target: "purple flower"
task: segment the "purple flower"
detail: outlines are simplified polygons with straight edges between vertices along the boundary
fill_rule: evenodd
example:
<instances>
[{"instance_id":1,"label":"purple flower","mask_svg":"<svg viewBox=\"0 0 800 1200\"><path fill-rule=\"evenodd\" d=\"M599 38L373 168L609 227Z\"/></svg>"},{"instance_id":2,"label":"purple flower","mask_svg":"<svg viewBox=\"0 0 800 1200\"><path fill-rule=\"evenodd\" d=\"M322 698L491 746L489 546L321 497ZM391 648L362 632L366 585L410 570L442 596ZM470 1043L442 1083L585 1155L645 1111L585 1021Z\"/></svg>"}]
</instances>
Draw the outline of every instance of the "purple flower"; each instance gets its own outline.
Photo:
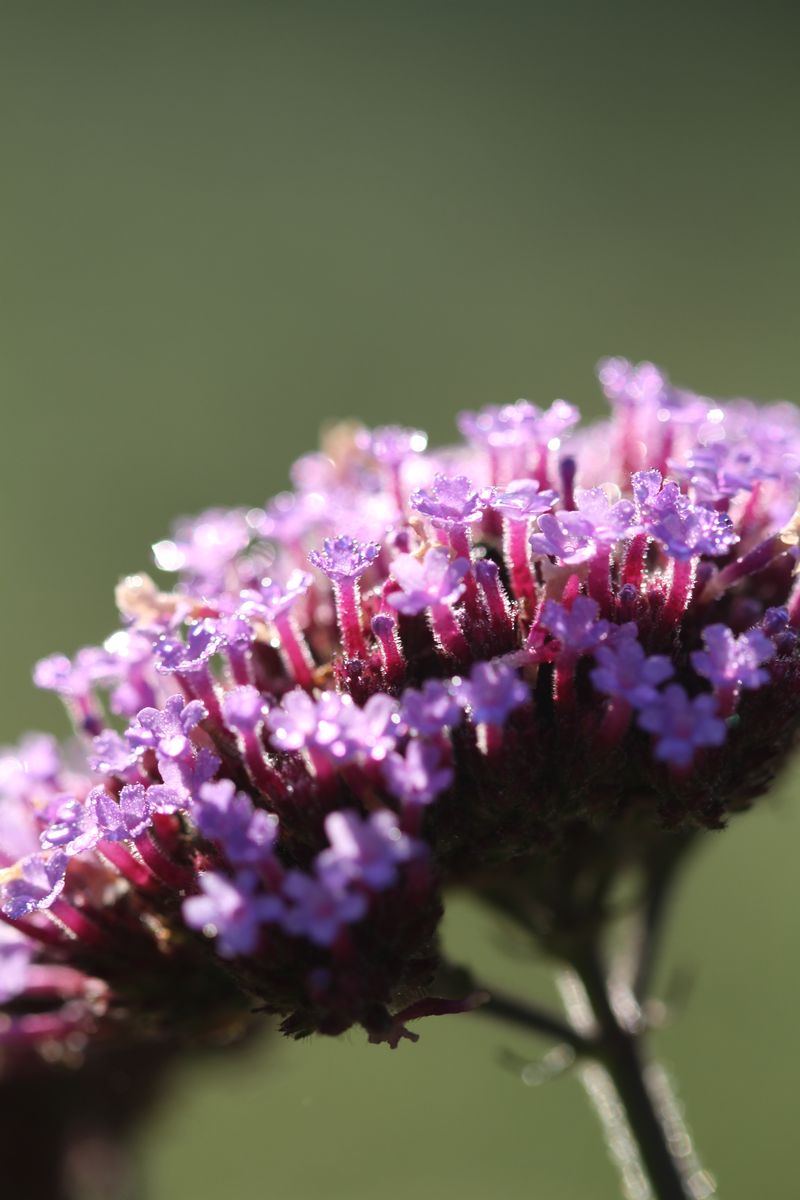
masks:
<instances>
[{"instance_id":1,"label":"purple flower","mask_svg":"<svg viewBox=\"0 0 800 1200\"><path fill-rule=\"evenodd\" d=\"M246 651L255 639L255 633L251 620L239 609L235 613L218 618L208 622L211 629L219 639L220 648L240 653Z\"/></svg>"},{"instance_id":2,"label":"purple flower","mask_svg":"<svg viewBox=\"0 0 800 1200\"><path fill-rule=\"evenodd\" d=\"M593 540L600 545L612 545L638 531L635 524L636 508L632 501L621 499L612 500L604 487L595 487L588 489L576 489L575 500L578 512L591 524Z\"/></svg>"},{"instance_id":3,"label":"purple flower","mask_svg":"<svg viewBox=\"0 0 800 1200\"><path fill-rule=\"evenodd\" d=\"M363 432L358 439L359 446L369 452L379 463L394 467L400 464L407 458L425 451L428 439L426 433L419 430L390 425Z\"/></svg>"},{"instance_id":4,"label":"purple flower","mask_svg":"<svg viewBox=\"0 0 800 1200\"><path fill-rule=\"evenodd\" d=\"M296 494L289 492L280 493L268 502L259 530L263 537L273 539L286 546L295 547L322 522L328 510L328 501L325 495L316 491Z\"/></svg>"},{"instance_id":5,"label":"purple flower","mask_svg":"<svg viewBox=\"0 0 800 1200\"><path fill-rule=\"evenodd\" d=\"M62 766L57 741L50 735L27 735L17 747L0 749L0 795L22 799L30 798L35 794L56 787Z\"/></svg>"},{"instance_id":6,"label":"purple flower","mask_svg":"<svg viewBox=\"0 0 800 1200\"><path fill-rule=\"evenodd\" d=\"M652 507L658 504L661 496L660 503L668 506L676 504L680 495L680 490L677 484L669 481L665 483L661 472L655 468L634 472L631 478L631 487L636 505L643 515L658 511ZM662 497L662 485L665 489Z\"/></svg>"},{"instance_id":7,"label":"purple flower","mask_svg":"<svg viewBox=\"0 0 800 1200\"><path fill-rule=\"evenodd\" d=\"M549 408L543 411L536 424L537 439L541 444L548 445L550 449L557 449L558 445L553 443L560 443L563 434L573 427L580 419L580 412L578 408L562 399L556 399Z\"/></svg>"},{"instance_id":8,"label":"purple flower","mask_svg":"<svg viewBox=\"0 0 800 1200\"><path fill-rule=\"evenodd\" d=\"M109 700L110 710L118 715L130 717L143 707L154 702L152 647L152 638L135 629L121 629L105 641L103 649L109 660L109 674L104 683L113 688Z\"/></svg>"},{"instance_id":9,"label":"purple flower","mask_svg":"<svg viewBox=\"0 0 800 1200\"><path fill-rule=\"evenodd\" d=\"M187 796L184 788L176 788L163 784L156 784L148 787L146 791L146 800L151 813L173 814L186 811L187 807ZM199 788L206 777L202 769L197 772L197 787ZM214 759L215 769L218 764L218 760Z\"/></svg>"},{"instance_id":10,"label":"purple flower","mask_svg":"<svg viewBox=\"0 0 800 1200\"><path fill-rule=\"evenodd\" d=\"M529 702L530 696L527 686L519 678L515 669L499 660L482 662L473 667L468 679L454 684L454 692L459 702L468 709L474 723L502 726L512 711Z\"/></svg>"},{"instance_id":11,"label":"purple flower","mask_svg":"<svg viewBox=\"0 0 800 1200\"><path fill-rule=\"evenodd\" d=\"M391 574L402 590L390 593L387 598L390 605L405 615L415 615L434 605L450 605L455 603L464 592L464 578L470 567L466 559L458 558L452 562L445 548L436 547L429 550L422 560L413 555L400 555L391 564Z\"/></svg>"},{"instance_id":12,"label":"purple flower","mask_svg":"<svg viewBox=\"0 0 800 1200\"><path fill-rule=\"evenodd\" d=\"M671 556L680 561L704 554L712 556L724 555L739 539L729 516L700 506L688 506L682 511L674 510L651 524L649 531Z\"/></svg>"},{"instance_id":13,"label":"purple flower","mask_svg":"<svg viewBox=\"0 0 800 1200\"><path fill-rule=\"evenodd\" d=\"M540 621L542 626L561 644L560 655L571 659L593 653L597 648L609 635L610 627L608 621L599 619L599 604L589 597L578 595L569 609L550 599L543 604Z\"/></svg>"},{"instance_id":14,"label":"purple flower","mask_svg":"<svg viewBox=\"0 0 800 1200\"><path fill-rule=\"evenodd\" d=\"M691 661L694 668L699 674L710 681L715 689L757 689L769 681L770 673L761 666L775 655L775 645L760 629L752 629L736 637L728 627L722 624L715 624L706 627L703 631L705 650L692 652Z\"/></svg>"},{"instance_id":15,"label":"purple flower","mask_svg":"<svg viewBox=\"0 0 800 1200\"><path fill-rule=\"evenodd\" d=\"M110 673L110 656L104 651L95 647L85 647L76 654L74 661L61 654L55 654L41 660L35 666L33 676L35 685L45 690L51 690L66 698L81 698L87 695L95 684L107 681Z\"/></svg>"},{"instance_id":16,"label":"purple flower","mask_svg":"<svg viewBox=\"0 0 800 1200\"><path fill-rule=\"evenodd\" d=\"M200 1029L226 1028L232 1004L246 1020L250 1004L280 1016L287 1034L338 1033L360 1021L372 1041L396 1041L407 1019L470 1006L430 997L443 886L455 879L501 889L514 861L534 864L525 880L571 908L583 873L566 871L555 892L538 870L560 845L640 871L659 833L645 818L716 828L777 770L800 725L800 585L795 578L800 482L800 414L790 407L715 402L675 388L653 366L614 361L600 369L616 408L609 422L572 436L577 409L561 400L545 411L525 400L461 417L468 444L425 453L425 436L414 429L341 427L291 469L293 488L260 510L207 511L155 548L159 564L183 573L171 593L144 577L129 577L117 591L123 627L101 646L43 660L36 680L62 693L78 734L60 755L49 738L0 751L0 901L9 920L28 917L23 938L0 925L0 1009L12 997L0 1040L29 1042L34 1055L62 1024L103 1045L120 1036L134 1048L155 1017L166 1041L176 1032L190 992ZM632 839L620 805L651 794L658 762L658 810L641 804L641 837ZM705 747L722 746L728 724L737 724L735 763L707 751L698 777L687 770ZM731 720L738 693L771 681ZM94 1003L104 983L125 1003Z\"/></svg>"},{"instance_id":17,"label":"purple flower","mask_svg":"<svg viewBox=\"0 0 800 1200\"><path fill-rule=\"evenodd\" d=\"M253 531L243 511L212 509L191 520L183 520L177 524L172 538L156 543L152 548L156 563L161 570L172 572L180 571L195 580L214 582L247 546L252 537Z\"/></svg>"},{"instance_id":18,"label":"purple flower","mask_svg":"<svg viewBox=\"0 0 800 1200\"><path fill-rule=\"evenodd\" d=\"M550 489L541 489L538 480L521 479L510 482L505 488L496 490L492 497L491 504L494 509L507 519L513 521L524 521L547 512L558 499L557 493Z\"/></svg>"},{"instance_id":19,"label":"purple flower","mask_svg":"<svg viewBox=\"0 0 800 1200\"><path fill-rule=\"evenodd\" d=\"M25 795L6 794L0 787L0 878L2 878L2 869L39 850L40 825L37 814Z\"/></svg>"},{"instance_id":20,"label":"purple flower","mask_svg":"<svg viewBox=\"0 0 800 1200\"><path fill-rule=\"evenodd\" d=\"M513 448L522 442L534 442L537 426L542 411L524 398L515 403L501 406L487 406L477 412L464 411L458 415L457 422L460 431L470 442L496 449Z\"/></svg>"},{"instance_id":21,"label":"purple flower","mask_svg":"<svg viewBox=\"0 0 800 1200\"><path fill-rule=\"evenodd\" d=\"M438 745L418 739L410 740L404 755L394 752L389 755L383 765L383 776L389 791L404 805L427 805L452 784L454 776L452 768L443 762L441 749Z\"/></svg>"},{"instance_id":22,"label":"purple flower","mask_svg":"<svg viewBox=\"0 0 800 1200\"><path fill-rule=\"evenodd\" d=\"M527 400L521 399L515 403L501 406L488 406L476 413L466 412L459 414L458 425L461 432L469 441L495 449L514 449L523 446L545 445L559 438L581 418L577 408L563 400L557 400L544 412Z\"/></svg>"},{"instance_id":23,"label":"purple flower","mask_svg":"<svg viewBox=\"0 0 800 1200\"><path fill-rule=\"evenodd\" d=\"M92 771L105 775L115 775L124 778L135 766L140 754L131 748L122 736L112 729L106 729L92 740L93 752L89 759L89 764Z\"/></svg>"},{"instance_id":24,"label":"purple flower","mask_svg":"<svg viewBox=\"0 0 800 1200\"><path fill-rule=\"evenodd\" d=\"M537 523L537 531L530 536L529 543L535 554L551 556L568 565L578 565L595 557L598 548L591 522L587 517L577 511L562 511L557 514L546 513L539 516Z\"/></svg>"},{"instance_id":25,"label":"purple flower","mask_svg":"<svg viewBox=\"0 0 800 1200\"><path fill-rule=\"evenodd\" d=\"M141 710L126 731L126 738L131 746L138 748L153 749L161 758L178 760L191 751L190 733L208 716L205 706L199 701L186 702L182 695L176 694L168 698L163 709L147 708Z\"/></svg>"},{"instance_id":26,"label":"purple flower","mask_svg":"<svg viewBox=\"0 0 800 1200\"><path fill-rule=\"evenodd\" d=\"M145 787L139 784L123 787L118 802L101 787L93 789L87 798L86 807L93 816L93 822L100 838L112 842L135 840L151 823L153 810Z\"/></svg>"},{"instance_id":27,"label":"purple flower","mask_svg":"<svg viewBox=\"0 0 800 1200\"><path fill-rule=\"evenodd\" d=\"M258 880L254 872L245 871L232 878L217 872L206 872L199 876L201 894L184 899L182 907L184 920L188 926L210 938L215 938L218 951L225 959L254 953L259 944L262 924L279 920L283 913L283 906L277 897L257 893Z\"/></svg>"},{"instance_id":28,"label":"purple flower","mask_svg":"<svg viewBox=\"0 0 800 1200\"><path fill-rule=\"evenodd\" d=\"M294 570L284 583L265 578L256 589L245 590L241 593L242 603L239 611L245 618L260 620L269 625L290 610L299 598L306 594L312 582L312 576L305 571Z\"/></svg>"},{"instance_id":29,"label":"purple flower","mask_svg":"<svg viewBox=\"0 0 800 1200\"><path fill-rule=\"evenodd\" d=\"M612 644L601 644L595 653L597 665L591 672L591 680L596 689L605 694L622 700L636 708L641 708L655 701L659 685L673 676L674 670L669 658L659 655L647 656L635 636L636 626L621 626L621 630L631 628L633 636L617 637Z\"/></svg>"},{"instance_id":30,"label":"purple flower","mask_svg":"<svg viewBox=\"0 0 800 1200\"><path fill-rule=\"evenodd\" d=\"M325 829L330 846L316 858L316 868L321 879L335 890L340 890L350 883L362 884L374 890L382 890L393 885L397 881L398 864L407 861L414 852L414 842L400 830L395 815L387 810L377 811L364 820L355 812L346 810L332 813L325 819Z\"/></svg>"},{"instance_id":31,"label":"purple flower","mask_svg":"<svg viewBox=\"0 0 800 1200\"><path fill-rule=\"evenodd\" d=\"M27 985L29 969L36 949L35 945L26 936L4 923L0 921L0 1006L24 992Z\"/></svg>"},{"instance_id":32,"label":"purple flower","mask_svg":"<svg viewBox=\"0 0 800 1200\"><path fill-rule=\"evenodd\" d=\"M693 505L673 480L662 481L659 471L637 472L632 478L632 487L639 511L639 517L647 533L662 545L667 554L681 562L703 554L714 556L725 554L739 539L730 517L726 514L700 505Z\"/></svg>"},{"instance_id":33,"label":"purple flower","mask_svg":"<svg viewBox=\"0 0 800 1200\"><path fill-rule=\"evenodd\" d=\"M271 709L267 717L267 723L274 746L281 751L290 752L302 749L311 743L317 731L320 720L317 702L302 689L296 689L286 694L279 705ZM332 698L328 703L333 709L338 709L340 697L331 694Z\"/></svg>"},{"instance_id":34,"label":"purple flower","mask_svg":"<svg viewBox=\"0 0 800 1200\"><path fill-rule=\"evenodd\" d=\"M396 744L400 720L397 701L385 694L375 694L368 699L362 708L356 708L349 710L351 714L347 723L347 734L353 748L359 750L366 758L376 762L383 760Z\"/></svg>"},{"instance_id":35,"label":"purple flower","mask_svg":"<svg viewBox=\"0 0 800 1200\"><path fill-rule=\"evenodd\" d=\"M361 920L367 914L368 902L364 893L331 886L324 880L315 878L296 869L287 873L283 888L284 895L291 903L285 913L282 922L284 929L293 936L302 936L320 946L331 946L344 926Z\"/></svg>"},{"instance_id":36,"label":"purple flower","mask_svg":"<svg viewBox=\"0 0 800 1200\"><path fill-rule=\"evenodd\" d=\"M61 849L69 858L95 847L101 836L93 805L68 796L60 796L47 809L48 823L41 835L41 844L44 850Z\"/></svg>"},{"instance_id":37,"label":"purple flower","mask_svg":"<svg viewBox=\"0 0 800 1200\"><path fill-rule=\"evenodd\" d=\"M731 498L742 491L751 491L757 481L766 477L768 473L761 467L757 448L753 445L733 448L724 442L716 442L709 445L702 445L695 448L684 462L670 461L670 468L681 479L694 489L694 493L699 501L711 505L720 500Z\"/></svg>"},{"instance_id":38,"label":"purple flower","mask_svg":"<svg viewBox=\"0 0 800 1200\"><path fill-rule=\"evenodd\" d=\"M358 578L373 564L381 549L376 543L362 543L346 535L341 535L337 537L324 539L322 551L313 550L309 555L309 561L330 578L333 582Z\"/></svg>"},{"instance_id":39,"label":"purple flower","mask_svg":"<svg viewBox=\"0 0 800 1200\"><path fill-rule=\"evenodd\" d=\"M535 553L550 555L569 565L578 565L595 557L601 548L613 546L617 542L632 535L637 530L634 521L636 510L634 504L627 500L612 501L604 487L576 491L577 511L560 511L554 514L546 513L538 517L538 531L530 537L530 544Z\"/></svg>"},{"instance_id":40,"label":"purple flower","mask_svg":"<svg viewBox=\"0 0 800 1200\"><path fill-rule=\"evenodd\" d=\"M638 714L638 722L641 727L655 736L655 758L682 770L690 766L698 748L721 746L725 740L726 730L725 722L718 716L715 698L705 693L690 699L682 686L672 683Z\"/></svg>"},{"instance_id":41,"label":"purple flower","mask_svg":"<svg viewBox=\"0 0 800 1200\"><path fill-rule=\"evenodd\" d=\"M399 721L396 701L383 694L370 697L362 710L355 705L350 696L327 692L315 700L299 689L285 695L281 703L270 711L267 720L273 743L279 750L292 751L307 747L321 751L342 765L361 753L378 762L393 746L397 737Z\"/></svg>"},{"instance_id":42,"label":"purple flower","mask_svg":"<svg viewBox=\"0 0 800 1200\"><path fill-rule=\"evenodd\" d=\"M31 854L0 875L0 911L13 920L18 920L36 911L49 908L64 888L68 857L62 850Z\"/></svg>"},{"instance_id":43,"label":"purple flower","mask_svg":"<svg viewBox=\"0 0 800 1200\"><path fill-rule=\"evenodd\" d=\"M237 791L232 780L222 780L215 783L207 783L200 788L199 798L194 801L191 811L194 820L203 836L219 844L230 862L236 866L256 865L270 857L278 834L278 819L275 815L256 808L248 795Z\"/></svg>"},{"instance_id":44,"label":"purple flower","mask_svg":"<svg viewBox=\"0 0 800 1200\"><path fill-rule=\"evenodd\" d=\"M404 691L401 700L401 723L424 737L436 736L459 723L462 713L461 708L448 688L438 680L426 680L419 691L410 687Z\"/></svg>"},{"instance_id":45,"label":"purple flower","mask_svg":"<svg viewBox=\"0 0 800 1200\"><path fill-rule=\"evenodd\" d=\"M231 689L224 694L221 707L225 723L230 729L243 733L252 733L257 731L263 723L267 707L264 697L256 688L249 685L243 685Z\"/></svg>"},{"instance_id":46,"label":"purple flower","mask_svg":"<svg viewBox=\"0 0 800 1200\"><path fill-rule=\"evenodd\" d=\"M487 496L477 491L469 479L463 475L450 477L437 473L432 486L428 489L419 489L412 494L410 500L411 505L430 520L436 528L451 529L481 520L488 502Z\"/></svg>"},{"instance_id":47,"label":"purple flower","mask_svg":"<svg viewBox=\"0 0 800 1200\"><path fill-rule=\"evenodd\" d=\"M635 365L623 358L607 358L598 363L598 377L605 394L612 404L631 405L656 405L663 401L668 387L668 380L664 373L651 363L645 362Z\"/></svg>"},{"instance_id":48,"label":"purple flower","mask_svg":"<svg viewBox=\"0 0 800 1200\"><path fill-rule=\"evenodd\" d=\"M156 659L156 668L160 673L167 674L176 673L187 674L206 669L209 662L223 647L224 639L216 627L216 623L209 620L204 620L192 625L188 628L185 642L167 635L160 636L154 648Z\"/></svg>"}]
</instances>

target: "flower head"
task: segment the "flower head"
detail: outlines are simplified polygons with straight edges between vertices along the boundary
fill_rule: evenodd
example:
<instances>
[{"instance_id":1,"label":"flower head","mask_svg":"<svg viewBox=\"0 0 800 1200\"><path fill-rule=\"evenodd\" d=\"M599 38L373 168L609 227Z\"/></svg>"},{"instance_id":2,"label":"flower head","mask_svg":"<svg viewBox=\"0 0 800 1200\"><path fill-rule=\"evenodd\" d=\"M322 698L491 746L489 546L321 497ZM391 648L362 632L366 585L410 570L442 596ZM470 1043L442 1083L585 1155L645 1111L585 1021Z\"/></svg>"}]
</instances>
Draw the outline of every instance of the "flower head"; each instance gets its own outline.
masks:
<instances>
[{"instance_id":1,"label":"flower head","mask_svg":"<svg viewBox=\"0 0 800 1200\"><path fill-rule=\"evenodd\" d=\"M428 453L424 434L398 426L341 430L291 472L294 487L257 510L213 510L181 523L156 549L157 565L178 575L173 593L142 579L121 588L122 625L102 646L42 660L35 681L62 697L81 739L65 755L45 736L0 753L0 1005L17 1015L42 1011L29 968L57 964L106 989L108 1008L73 997L47 1013L92 1043L165 1036L183 1025L190 1006L198 1042L230 1027L241 1032L272 1011L288 1035L337 1034L360 1023L372 1041L398 1041L407 1015L447 1010L447 1002L425 997L436 974L442 889L451 883L498 890L524 875L546 911L554 896L652 854L666 827L686 832L718 826L759 795L784 760L800 726L800 586L796 581L800 422L788 407L721 403L675 388L657 368L613 359L601 364L600 380L614 410L607 425L580 432L575 408L562 400L544 410L526 400L461 416L467 444Z\"/></svg>"}]
</instances>

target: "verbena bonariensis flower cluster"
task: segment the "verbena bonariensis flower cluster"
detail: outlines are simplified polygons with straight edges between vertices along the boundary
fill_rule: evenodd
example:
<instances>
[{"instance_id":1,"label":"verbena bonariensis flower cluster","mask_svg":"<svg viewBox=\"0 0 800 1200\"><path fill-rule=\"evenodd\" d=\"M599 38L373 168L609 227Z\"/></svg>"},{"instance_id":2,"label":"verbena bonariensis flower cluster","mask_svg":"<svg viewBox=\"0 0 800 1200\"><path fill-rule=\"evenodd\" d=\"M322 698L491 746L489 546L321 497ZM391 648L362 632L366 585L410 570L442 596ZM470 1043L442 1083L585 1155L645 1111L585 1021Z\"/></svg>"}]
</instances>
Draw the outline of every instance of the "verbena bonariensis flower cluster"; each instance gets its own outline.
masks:
<instances>
[{"instance_id":1,"label":"verbena bonariensis flower cluster","mask_svg":"<svg viewBox=\"0 0 800 1200\"><path fill-rule=\"evenodd\" d=\"M425 434L415 429L340 427L292 469L293 488L257 509L213 510L178 524L171 538L154 546L157 565L178 575L175 590L162 593L146 575L129 577L117 589L123 627L99 647L39 662L35 682L64 698L77 735L62 751L48 735L31 736L3 755L0 803L0 1041L8 1061L34 1053L79 1057L87 1044L178 1037L191 1042L234 1033L259 1010L280 1015L284 1032L338 1034L359 1022L373 1041L396 1044L412 1018L469 1006L432 994L443 886L467 882L509 907L524 878L529 920L556 942L584 893L600 904L619 868L656 856L667 832L716 827L763 791L794 739L800 716L800 591L796 585L800 420L791 406L722 403L673 387L657 368L614 359L601 364L600 379L612 418L580 431L576 407L559 400L544 410L525 400L460 416L461 445L428 452Z\"/></svg>"}]
</instances>

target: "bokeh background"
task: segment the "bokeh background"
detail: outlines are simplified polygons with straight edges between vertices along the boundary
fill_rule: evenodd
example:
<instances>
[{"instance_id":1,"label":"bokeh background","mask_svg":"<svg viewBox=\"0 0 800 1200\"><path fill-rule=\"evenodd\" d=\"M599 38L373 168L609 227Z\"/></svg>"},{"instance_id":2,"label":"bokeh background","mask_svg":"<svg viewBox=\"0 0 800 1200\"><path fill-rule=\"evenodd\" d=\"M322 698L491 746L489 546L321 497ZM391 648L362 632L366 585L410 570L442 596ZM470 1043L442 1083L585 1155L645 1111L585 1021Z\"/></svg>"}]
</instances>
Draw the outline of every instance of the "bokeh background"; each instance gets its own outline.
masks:
<instances>
[{"instance_id":1,"label":"bokeh background","mask_svg":"<svg viewBox=\"0 0 800 1200\"><path fill-rule=\"evenodd\" d=\"M546 403L558 395L598 409L592 366L602 353L654 358L682 382L711 393L800 398L798 331L799 203L797 21L793 5L492 2L123 2L0 3L0 305L0 527L2 541L0 730L8 741L31 725L61 728L57 704L30 686L30 662L44 653L96 641L112 629L115 579L142 566L173 516L217 503L256 504L285 485L289 461L314 444L319 423L335 415L419 424L445 440L457 409L525 397ZM232 1063L206 1062L183 1072L140 1146L150 1199L394 1200L401 1197L614 1200L618 1190L576 1079L526 1089L517 1068L544 1048L534 1040L465 1016L422 1025L418 1047L368 1048L358 1035L338 1043L268 1044ZM695 861L679 905L662 981L679 994L677 1021L658 1038L661 1053L680 1078L701 1153L718 1174L726 1200L790 1193L797 1184L798 837L797 775ZM488 973L542 995L545 972L509 957L490 920L458 903L448 933L462 959L492 963Z\"/></svg>"}]
</instances>

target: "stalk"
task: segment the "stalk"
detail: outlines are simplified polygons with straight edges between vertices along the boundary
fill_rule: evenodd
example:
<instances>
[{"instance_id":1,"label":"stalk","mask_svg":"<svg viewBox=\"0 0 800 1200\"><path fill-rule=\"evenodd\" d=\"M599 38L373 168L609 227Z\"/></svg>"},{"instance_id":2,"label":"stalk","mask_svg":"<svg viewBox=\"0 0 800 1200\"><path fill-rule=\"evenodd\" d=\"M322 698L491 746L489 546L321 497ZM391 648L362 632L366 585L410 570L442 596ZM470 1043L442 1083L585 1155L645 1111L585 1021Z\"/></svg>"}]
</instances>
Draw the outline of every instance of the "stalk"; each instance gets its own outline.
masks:
<instances>
[{"instance_id":1,"label":"stalk","mask_svg":"<svg viewBox=\"0 0 800 1200\"><path fill-rule=\"evenodd\" d=\"M562 1044L574 1055L581 1081L603 1127L609 1154L620 1172L621 1194L628 1200L705 1200L717 1194L714 1178L701 1167L667 1075L649 1056L646 1040L647 999L667 907L677 872L693 839L691 835L677 836L641 866L645 882L636 924L623 958L609 971L601 953L606 923L591 918L602 906L595 895L590 911L573 910L559 937L542 939L562 967L558 981L567 1019L522 1001L498 994L484 984L468 980L491 997L478 1011ZM535 938L543 935L521 910L505 907L506 915L514 917Z\"/></svg>"},{"instance_id":2,"label":"stalk","mask_svg":"<svg viewBox=\"0 0 800 1200\"><path fill-rule=\"evenodd\" d=\"M654 1073L645 1054L641 1033L631 1021L639 1008L632 1002L628 1014L619 1012L603 968L594 952L581 953L573 967L574 975L561 983L571 1023L576 1027L595 1025L592 1056L594 1069L584 1073L583 1084L603 1124L611 1153L622 1173L624 1194L632 1200L642 1200L649 1195L659 1200L697 1200L714 1195L714 1183L706 1172L699 1170L686 1127L675 1130L676 1107L673 1103L669 1121L663 1095L657 1095L651 1084ZM620 1155L617 1150L627 1142L636 1154ZM640 1176L649 1181L649 1191L633 1181ZM605 1084L598 1068L606 1073Z\"/></svg>"}]
</instances>

